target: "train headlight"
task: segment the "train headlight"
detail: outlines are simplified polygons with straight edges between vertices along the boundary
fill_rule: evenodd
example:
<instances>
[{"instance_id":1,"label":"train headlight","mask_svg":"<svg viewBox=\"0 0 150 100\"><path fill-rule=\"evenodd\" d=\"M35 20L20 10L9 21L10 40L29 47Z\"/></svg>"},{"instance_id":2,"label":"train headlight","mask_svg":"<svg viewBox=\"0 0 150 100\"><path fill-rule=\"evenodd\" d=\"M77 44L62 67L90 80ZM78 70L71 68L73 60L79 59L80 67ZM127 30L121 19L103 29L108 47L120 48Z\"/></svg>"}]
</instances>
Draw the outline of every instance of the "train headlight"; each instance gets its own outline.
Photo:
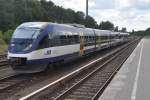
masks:
<instances>
[{"instance_id":1,"label":"train headlight","mask_svg":"<svg viewBox=\"0 0 150 100\"><path fill-rule=\"evenodd\" d=\"M11 46L12 47L14 47L16 45L12 43Z\"/></svg>"}]
</instances>

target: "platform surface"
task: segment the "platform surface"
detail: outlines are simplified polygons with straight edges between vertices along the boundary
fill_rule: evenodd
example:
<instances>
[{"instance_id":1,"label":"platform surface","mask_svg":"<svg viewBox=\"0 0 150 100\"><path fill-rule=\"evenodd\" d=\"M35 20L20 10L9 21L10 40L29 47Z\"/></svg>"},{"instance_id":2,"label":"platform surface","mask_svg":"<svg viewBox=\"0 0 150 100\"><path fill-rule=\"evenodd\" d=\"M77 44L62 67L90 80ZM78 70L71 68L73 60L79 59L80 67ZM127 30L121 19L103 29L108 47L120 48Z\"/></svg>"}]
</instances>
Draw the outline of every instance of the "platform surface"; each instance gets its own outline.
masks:
<instances>
[{"instance_id":1,"label":"platform surface","mask_svg":"<svg viewBox=\"0 0 150 100\"><path fill-rule=\"evenodd\" d=\"M142 39L133 52L123 65L119 71L108 86L103 93L99 99L100 100L150 100L150 39L146 38Z\"/></svg>"}]
</instances>

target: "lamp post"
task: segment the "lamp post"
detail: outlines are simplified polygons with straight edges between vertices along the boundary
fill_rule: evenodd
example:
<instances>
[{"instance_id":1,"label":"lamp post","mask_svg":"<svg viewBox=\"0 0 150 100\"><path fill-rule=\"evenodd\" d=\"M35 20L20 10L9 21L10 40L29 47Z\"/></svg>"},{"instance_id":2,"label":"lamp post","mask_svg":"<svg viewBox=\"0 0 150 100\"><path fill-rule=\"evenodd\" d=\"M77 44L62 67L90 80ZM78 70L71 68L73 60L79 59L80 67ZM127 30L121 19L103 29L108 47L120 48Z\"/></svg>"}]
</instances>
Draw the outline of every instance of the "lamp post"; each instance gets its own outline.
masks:
<instances>
[{"instance_id":1,"label":"lamp post","mask_svg":"<svg viewBox=\"0 0 150 100\"><path fill-rule=\"evenodd\" d=\"M88 16L88 0L86 0L86 19Z\"/></svg>"}]
</instances>

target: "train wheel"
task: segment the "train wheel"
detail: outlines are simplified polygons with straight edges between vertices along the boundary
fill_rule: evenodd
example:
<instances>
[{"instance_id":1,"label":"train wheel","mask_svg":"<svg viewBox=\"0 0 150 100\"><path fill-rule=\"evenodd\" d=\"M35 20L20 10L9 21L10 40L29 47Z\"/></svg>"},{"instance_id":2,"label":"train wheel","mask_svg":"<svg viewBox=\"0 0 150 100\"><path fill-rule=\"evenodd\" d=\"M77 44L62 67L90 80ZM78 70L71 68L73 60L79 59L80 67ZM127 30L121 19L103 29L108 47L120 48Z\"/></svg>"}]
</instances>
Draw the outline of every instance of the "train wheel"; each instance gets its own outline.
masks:
<instances>
[{"instance_id":1,"label":"train wheel","mask_svg":"<svg viewBox=\"0 0 150 100\"><path fill-rule=\"evenodd\" d=\"M54 66L53 63L49 63L46 69L47 70L54 70Z\"/></svg>"},{"instance_id":2,"label":"train wheel","mask_svg":"<svg viewBox=\"0 0 150 100\"><path fill-rule=\"evenodd\" d=\"M65 61L61 60L57 62L54 64L54 65L56 69L59 69L62 65L63 67L64 62Z\"/></svg>"}]
</instances>

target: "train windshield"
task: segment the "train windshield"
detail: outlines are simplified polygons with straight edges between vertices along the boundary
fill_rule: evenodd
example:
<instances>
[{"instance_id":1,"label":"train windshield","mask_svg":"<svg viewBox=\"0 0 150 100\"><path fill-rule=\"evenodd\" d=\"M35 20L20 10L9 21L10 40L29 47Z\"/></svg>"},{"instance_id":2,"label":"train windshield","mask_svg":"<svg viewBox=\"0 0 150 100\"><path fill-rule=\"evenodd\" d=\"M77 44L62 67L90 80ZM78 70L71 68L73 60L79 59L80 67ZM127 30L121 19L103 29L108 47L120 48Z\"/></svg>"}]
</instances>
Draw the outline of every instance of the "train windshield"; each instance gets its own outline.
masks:
<instances>
[{"instance_id":1,"label":"train windshield","mask_svg":"<svg viewBox=\"0 0 150 100\"><path fill-rule=\"evenodd\" d=\"M29 50L32 46L33 45L33 41L37 38L40 33L40 29L26 29L20 28L16 30L13 35L11 40L10 47L10 51L15 52L21 52Z\"/></svg>"},{"instance_id":2,"label":"train windshield","mask_svg":"<svg viewBox=\"0 0 150 100\"><path fill-rule=\"evenodd\" d=\"M12 38L20 38L29 39L33 39L37 38L38 34L39 36L40 30L41 29L33 29L27 28L29 29L24 28L20 28L16 30L13 35Z\"/></svg>"}]
</instances>

